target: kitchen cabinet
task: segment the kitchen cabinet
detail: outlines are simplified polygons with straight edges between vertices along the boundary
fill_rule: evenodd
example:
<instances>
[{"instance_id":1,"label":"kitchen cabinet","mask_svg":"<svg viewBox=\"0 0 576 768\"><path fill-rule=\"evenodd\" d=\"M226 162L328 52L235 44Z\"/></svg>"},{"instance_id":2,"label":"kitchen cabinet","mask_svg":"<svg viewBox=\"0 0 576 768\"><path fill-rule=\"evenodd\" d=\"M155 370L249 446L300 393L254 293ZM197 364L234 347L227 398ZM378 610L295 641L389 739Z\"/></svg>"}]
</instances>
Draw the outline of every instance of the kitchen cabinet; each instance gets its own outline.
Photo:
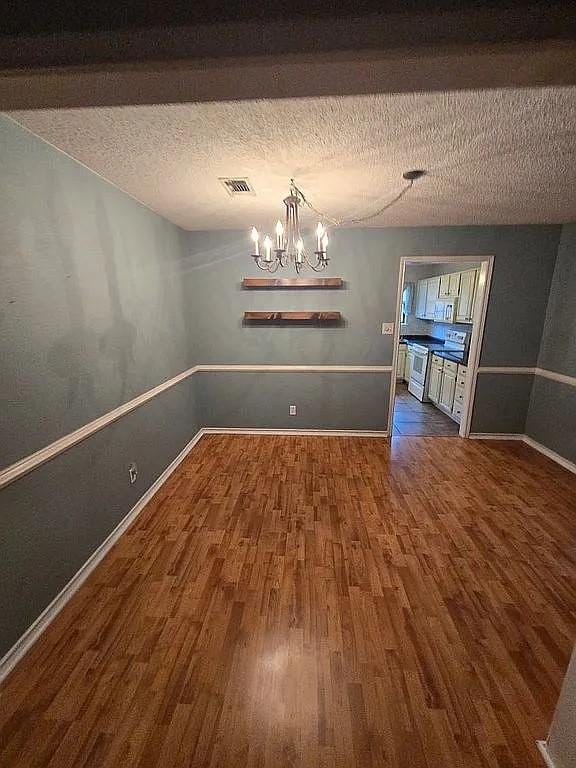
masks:
<instances>
[{"instance_id":1,"label":"kitchen cabinet","mask_svg":"<svg viewBox=\"0 0 576 768\"><path fill-rule=\"evenodd\" d=\"M417 284L416 300L415 313L416 317L420 318L424 318L426 310L427 280L419 280Z\"/></svg>"},{"instance_id":2,"label":"kitchen cabinet","mask_svg":"<svg viewBox=\"0 0 576 768\"><path fill-rule=\"evenodd\" d=\"M405 382L409 382L410 377L411 369L412 356L409 349L407 349L406 358L405 360L404 379Z\"/></svg>"},{"instance_id":3,"label":"kitchen cabinet","mask_svg":"<svg viewBox=\"0 0 576 768\"><path fill-rule=\"evenodd\" d=\"M478 268L461 272L449 273L441 276L422 279L417 282L415 316L422 319L435 320L436 305L437 299L454 299L456 307L452 323L471 323L473 318L479 272Z\"/></svg>"},{"instance_id":4,"label":"kitchen cabinet","mask_svg":"<svg viewBox=\"0 0 576 768\"><path fill-rule=\"evenodd\" d=\"M460 272L446 274L441 276L440 281L440 287L439 298L453 298L458 297L460 288Z\"/></svg>"},{"instance_id":5,"label":"kitchen cabinet","mask_svg":"<svg viewBox=\"0 0 576 768\"><path fill-rule=\"evenodd\" d=\"M426 319L435 320L436 302L439 297L440 285L440 277L432 277L427 280L426 301L426 308L424 318Z\"/></svg>"},{"instance_id":6,"label":"kitchen cabinet","mask_svg":"<svg viewBox=\"0 0 576 768\"><path fill-rule=\"evenodd\" d=\"M396 380L400 381L404 380L406 363L407 349L406 344L400 344L398 348L398 352L396 368Z\"/></svg>"},{"instance_id":7,"label":"kitchen cabinet","mask_svg":"<svg viewBox=\"0 0 576 768\"><path fill-rule=\"evenodd\" d=\"M467 323L471 323L473 319L475 298L476 292L478 273L477 268L460 273L460 287L459 296L456 309L456 322Z\"/></svg>"},{"instance_id":8,"label":"kitchen cabinet","mask_svg":"<svg viewBox=\"0 0 576 768\"><path fill-rule=\"evenodd\" d=\"M452 416L454 420L460 423L464 407L464 398L467 370L466 366L458 365L457 372L453 407L452 412Z\"/></svg>"},{"instance_id":9,"label":"kitchen cabinet","mask_svg":"<svg viewBox=\"0 0 576 768\"><path fill-rule=\"evenodd\" d=\"M442 378L441 382L439 404L451 413L453 409L456 381L456 375L452 372L444 368L442 372Z\"/></svg>"},{"instance_id":10,"label":"kitchen cabinet","mask_svg":"<svg viewBox=\"0 0 576 768\"><path fill-rule=\"evenodd\" d=\"M443 359L433 354L430 372L428 395L431 401L435 403L439 403L440 397L441 384L443 369Z\"/></svg>"}]
</instances>

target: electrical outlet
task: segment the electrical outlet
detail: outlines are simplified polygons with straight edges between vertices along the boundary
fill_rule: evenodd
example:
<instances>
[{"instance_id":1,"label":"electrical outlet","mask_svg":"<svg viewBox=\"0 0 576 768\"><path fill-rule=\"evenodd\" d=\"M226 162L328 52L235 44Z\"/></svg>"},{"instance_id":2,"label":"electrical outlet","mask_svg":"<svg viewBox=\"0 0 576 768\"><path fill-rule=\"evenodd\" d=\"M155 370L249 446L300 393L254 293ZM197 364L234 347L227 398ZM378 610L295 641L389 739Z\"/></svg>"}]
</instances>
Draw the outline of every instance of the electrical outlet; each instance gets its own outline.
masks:
<instances>
[{"instance_id":1,"label":"electrical outlet","mask_svg":"<svg viewBox=\"0 0 576 768\"><path fill-rule=\"evenodd\" d=\"M138 473L138 469L136 463L134 462L129 465L128 470L129 474L130 484L134 484L136 481Z\"/></svg>"},{"instance_id":2,"label":"electrical outlet","mask_svg":"<svg viewBox=\"0 0 576 768\"><path fill-rule=\"evenodd\" d=\"M381 331L382 335L393 335L394 331L394 323L382 323L382 329Z\"/></svg>"},{"instance_id":3,"label":"electrical outlet","mask_svg":"<svg viewBox=\"0 0 576 768\"><path fill-rule=\"evenodd\" d=\"M291 416L295 416L297 412L296 405L290 405L289 408L289 415Z\"/></svg>"}]
</instances>

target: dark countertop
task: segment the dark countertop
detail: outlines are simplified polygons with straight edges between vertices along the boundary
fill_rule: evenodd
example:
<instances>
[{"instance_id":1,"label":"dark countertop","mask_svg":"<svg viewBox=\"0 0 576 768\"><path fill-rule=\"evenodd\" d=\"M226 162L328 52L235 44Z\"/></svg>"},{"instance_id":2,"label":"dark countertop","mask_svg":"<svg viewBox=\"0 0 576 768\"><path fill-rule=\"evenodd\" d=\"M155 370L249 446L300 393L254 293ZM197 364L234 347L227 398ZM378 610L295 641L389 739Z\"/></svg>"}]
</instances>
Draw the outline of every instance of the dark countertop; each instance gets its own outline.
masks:
<instances>
[{"instance_id":1,"label":"dark countertop","mask_svg":"<svg viewBox=\"0 0 576 768\"><path fill-rule=\"evenodd\" d=\"M444 350L444 340L427 335L408 334L400 336L400 343L417 343L428 348L430 352L432 352L438 356L463 365L467 365L468 361L468 352L461 352L454 350Z\"/></svg>"}]
</instances>

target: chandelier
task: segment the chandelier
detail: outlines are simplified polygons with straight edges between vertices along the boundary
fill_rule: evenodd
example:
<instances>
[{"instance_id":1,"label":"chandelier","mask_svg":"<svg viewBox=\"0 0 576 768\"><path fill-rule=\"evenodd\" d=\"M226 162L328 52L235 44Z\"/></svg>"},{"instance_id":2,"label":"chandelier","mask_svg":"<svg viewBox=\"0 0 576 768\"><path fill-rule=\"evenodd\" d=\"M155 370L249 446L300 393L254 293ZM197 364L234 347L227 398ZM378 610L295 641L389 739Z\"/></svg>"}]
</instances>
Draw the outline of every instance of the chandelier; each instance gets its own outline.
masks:
<instances>
[{"instance_id":1,"label":"chandelier","mask_svg":"<svg viewBox=\"0 0 576 768\"><path fill-rule=\"evenodd\" d=\"M252 228L251 237L254 247L252 256L260 269L272 273L276 272L279 267L285 268L291 263L298 274L305 265L318 273L327 267L329 260L327 255L328 237L325 226L319 221L316 230L316 247L313 258L305 246L300 232L299 215L299 207L303 201L292 179L290 186L290 193L283 201L286 207L285 220L284 226L279 219L275 230L276 235L274 243L269 235L265 236L263 242L263 253L260 252L260 235L255 227Z\"/></svg>"},{"instance_id":2,"label":"chandelier","mask_svg":"<svg viewBox=\"0 0 576 768\"><path fill-rule=\"evenodd\" d=\"M279 220L276 225L276 235L274 243L268 234L263 239L263 254L260 248L260 235L256 228L252 227L251 236L253 243L252 257L259 269L272 273L276 272L280 267L285 268L291 263L298 274L305 265L318 273L327 267L329 260L327 254L328 238L325 225L320 221L316 229L316 250L311 254L305 246L300 232L299 217L299 207L302 203L333 226L354 225L363 223L379 216L401 200L412 187L415 181L426 175L426 170L416 169L406 171L401 175L406 185L390 200L376 210L359 217L339 220L331 217L315 208L296 185L294 179L291 179L289 195L283 201L286 207L285 220L284 224Z\"/></svg>"}]
</instances>

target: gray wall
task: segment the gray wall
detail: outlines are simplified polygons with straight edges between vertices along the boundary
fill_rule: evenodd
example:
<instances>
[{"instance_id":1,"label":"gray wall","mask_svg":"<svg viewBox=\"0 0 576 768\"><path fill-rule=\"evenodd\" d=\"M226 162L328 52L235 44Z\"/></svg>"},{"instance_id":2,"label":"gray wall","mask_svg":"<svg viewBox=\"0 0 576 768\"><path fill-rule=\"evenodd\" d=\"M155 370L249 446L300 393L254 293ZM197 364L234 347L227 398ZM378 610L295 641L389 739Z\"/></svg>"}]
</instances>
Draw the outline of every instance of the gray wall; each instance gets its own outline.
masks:
<instances>
[{"instance_id":1,"label":"gray wall","mask_svg":"<svg viewBox=\"0 0 576 768\"><path fill-rule=\"evenodd\" d=\"M475 227L360 229L334 231L329 249L332 260L327 275L344 277L346 289L330 291L246 291L241 288L242 277L263 274L251 263L248 232L187 232L186 294L193 297L192 315L195 343L194 353L199 363L272 364L325 364L391 365L393 338L380 335L381 322L394 320L400 256L447 254L471 256L470 263L479 255L494 254L495 266L481 359L481 365L528 366L536 365L549 290L560 236L560 226L523 226L515 227ZM296 420L285 421L289 405L303 389L298 379L307 374L291 373L294 386L285 385L272 402L234 400L233 374L220 373L222 392L210 387L203 393L203 415L207 426L225 407L216 402L230 381L231 400L225 406L245 428L263 424L263 411L277 422L297 427ZM524 431L527 403L524 393L520 402L516 399L518 386L525 393L526 381L514 388L505 375L492 377L479 388L473 424L475 431L490 431L501 413L515 413L506 420L516 425L515 429L498 431ZM246 327L241 323L244 310L286 310L309 309L333 309L342 311L345 323L340 328ZM357 416L360 425L366 405L375 414L374 425L382 421L382 408L387 409L386 387L382 387L382 374L373 374L376 379L362 401L345 387L324 407L322 421L326 427L339 428L342 410Z\"/></svg>"},{"instance_id":2,"label":"gray wall","mask_svg":"<svg viewBox=\"0 0 576 768\"><path fill-rule=\"evenodd\" d=\"M576 378L576 224L563 226L550 293L538 362L539 367ZM526 423L526 434L572 462L576 462L576 387L536 376Z\"/></svg>"},{"instance_id":3,"label":"gray wall","mask_svg":"<svg viewBox=\"0 0 576 768\"><path fill-rule=\"evenodd\" d=\"M182 246L181 231L70 159L0 115L0 360L1 423L0 428L0 465L1 469L186 369L193 363L188 306L182 291ZM195 387L190 379L0 491L0 656L9 648L80 567L196 432ZM136 461L140 472L136 483L130 487L127 470L129 462Z\"/></svg>"}]
</instances>

